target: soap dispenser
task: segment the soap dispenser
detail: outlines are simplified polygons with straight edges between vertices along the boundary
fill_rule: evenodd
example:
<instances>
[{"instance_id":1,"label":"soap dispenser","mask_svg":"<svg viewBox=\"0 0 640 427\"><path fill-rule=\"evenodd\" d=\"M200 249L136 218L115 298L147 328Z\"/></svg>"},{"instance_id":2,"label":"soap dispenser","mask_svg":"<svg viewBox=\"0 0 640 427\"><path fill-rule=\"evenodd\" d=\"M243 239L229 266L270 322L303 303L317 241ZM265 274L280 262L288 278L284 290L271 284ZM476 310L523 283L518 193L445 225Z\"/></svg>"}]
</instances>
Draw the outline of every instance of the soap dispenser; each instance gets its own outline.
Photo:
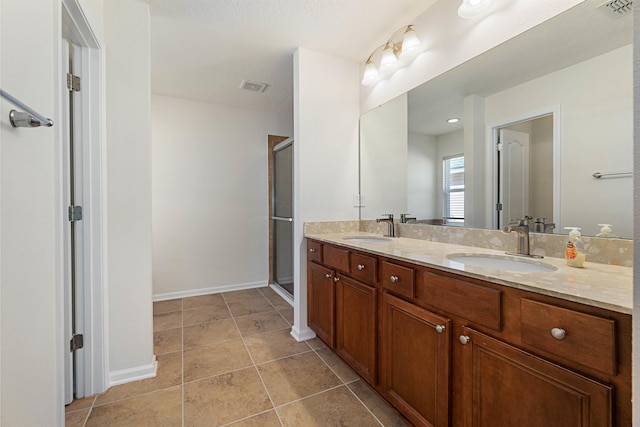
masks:
<instances>
[{"instance_id":1,"label":"soap dispenser","mask_svg":"<svg viewBox=\"0 0 640 427\"><path fill-rule=\"evenodd\" d=\"M586 256L584 243L581 237L580 228L578 227L563 227L566 229L570 229L569 237L566 243L565 250L565 256L567 265L572 267L583 268Z\"/></svg>"},{"instance_id":2,"label":"soap dispenser","mask_svg":"<svg viewBox=\"0 0 640 427\"><path fill-rule=\"evenodd\" d=\"M612 233L611 224L599 224L597 225L602 227L600 231L595 237L613 238L619 237Z\"/></svg>"}]
</instances>

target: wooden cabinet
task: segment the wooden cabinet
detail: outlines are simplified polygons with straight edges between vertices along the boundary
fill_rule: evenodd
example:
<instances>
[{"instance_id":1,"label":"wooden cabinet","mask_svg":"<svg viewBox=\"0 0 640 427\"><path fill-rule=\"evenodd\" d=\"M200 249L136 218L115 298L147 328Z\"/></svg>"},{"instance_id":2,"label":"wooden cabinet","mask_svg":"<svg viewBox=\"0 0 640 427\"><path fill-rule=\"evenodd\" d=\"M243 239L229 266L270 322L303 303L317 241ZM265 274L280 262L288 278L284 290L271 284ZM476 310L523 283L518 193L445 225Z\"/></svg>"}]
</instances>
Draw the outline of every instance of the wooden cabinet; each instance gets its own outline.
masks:
<instances>
[{"instance_id":1,"label":"wooden cabinet","mask_svg":"<svg viewBox=\"0 0 640 427\"><path fill-rule=\"evenodd\" d=\"M384 292L382 299L382 321L381 325L380 382L381 391L390 402L404 413L413 424L419 426L448 426L449 422L450 350L451 321Z\"/></svg>"},{"instance_id":2,"label":"wooden cabinet","mask_svg":"<svg viewBox=\"0 0 640 427\"><path fill-rule=\"evenodd\" d=\"M307 297L308 303L308 319L309 327L316 333L319 338L332 348L335 346L335 287L334 283L335 271L313 262L308 262L308 293Z\"/></svg>"},{"instance_id":3,"label":"wooden cabinet","mask_svg":"<svg viewBox=\"0 0 640 427\"><path fill-rule=\"evenodd\" d=\"M631 425L631 316L425 266L328 243L309 241L308 282L309 320L310 327L381 395L416 426L492 427L563 426L591 427Z\"/></svg>"},{"instance_id":4,"label":"wooden cabinet","mask_svg":"<svg viewBox=\"0 0 640 427\"><path fill-rule=\"evenodd\" d=\"M339 275L336 285L336 352L360 374L368 382L374 384L376 372L376 321L377 313L376 288L362 283L343 275Z\"/></svg>"},{"instance_id":5,"label":"wooden cabinet","mask_svg":"<svg viewBox=\"0 0 640 427\"><path fill-rule=\"evenodd\" d=\"M524 427L557 426L603 427L612 425L612 391L610 387L500 341L468 328L464 328L462 334L464 361L464 376L465 426L481 427L512 426Z\"/></svg>"}]
</instances>

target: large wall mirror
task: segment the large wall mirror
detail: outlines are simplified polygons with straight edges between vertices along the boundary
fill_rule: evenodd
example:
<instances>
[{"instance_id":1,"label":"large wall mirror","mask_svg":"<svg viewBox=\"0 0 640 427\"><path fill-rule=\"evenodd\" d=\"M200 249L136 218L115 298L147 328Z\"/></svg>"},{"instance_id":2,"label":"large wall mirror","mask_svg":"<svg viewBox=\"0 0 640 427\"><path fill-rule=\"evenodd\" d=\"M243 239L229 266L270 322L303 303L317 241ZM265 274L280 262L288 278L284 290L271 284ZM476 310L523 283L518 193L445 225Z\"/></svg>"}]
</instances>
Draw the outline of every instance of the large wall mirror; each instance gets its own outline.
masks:
<instances>
[{"instance_id":1,"label":"large wall mirror","mask_svg":"<svg viewBox=\"0 0 640 427\"><path fill-rule=\"evenodd\" d=\"M596 235L603 224L611 224L616 236L632 238L633 98L632 15L614 17L600 9L601 0L588 0L487 52L362 115L360 125L360 219L371 220L387 213L407 213L419 223L499 229L512 220L525 217L544 218L550 232L564 233L567 226L582 227L584 235Z\"/></svg>"}]
</instances>

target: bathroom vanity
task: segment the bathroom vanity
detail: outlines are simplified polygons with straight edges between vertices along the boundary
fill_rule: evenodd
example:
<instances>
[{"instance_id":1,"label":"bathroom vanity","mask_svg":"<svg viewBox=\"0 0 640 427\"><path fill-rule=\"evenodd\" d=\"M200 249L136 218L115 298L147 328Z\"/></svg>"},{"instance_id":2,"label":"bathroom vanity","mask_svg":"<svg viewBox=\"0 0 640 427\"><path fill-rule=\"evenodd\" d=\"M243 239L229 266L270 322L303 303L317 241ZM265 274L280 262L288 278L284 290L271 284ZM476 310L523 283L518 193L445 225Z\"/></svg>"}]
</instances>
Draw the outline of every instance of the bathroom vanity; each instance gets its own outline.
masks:
<instances>
[{"instance_id":1,"label":"bathroom vanity","mask_svg":"<svg viewBox=\"0 0 640 427\"><path fill-rule=\"evenodd\" d=\"M416 426L631 426L631 269L591 263L584 270L567 268L561 259L546 258L542 260L554 271L526 273L459 265L447 258L451 253L477 252L493 257L498 251L403 238L367 242L365 233L307 234L308 314L309 325L323 341ZM363 239L344 239L356 235Z\"/></svg>"}]
</instances>

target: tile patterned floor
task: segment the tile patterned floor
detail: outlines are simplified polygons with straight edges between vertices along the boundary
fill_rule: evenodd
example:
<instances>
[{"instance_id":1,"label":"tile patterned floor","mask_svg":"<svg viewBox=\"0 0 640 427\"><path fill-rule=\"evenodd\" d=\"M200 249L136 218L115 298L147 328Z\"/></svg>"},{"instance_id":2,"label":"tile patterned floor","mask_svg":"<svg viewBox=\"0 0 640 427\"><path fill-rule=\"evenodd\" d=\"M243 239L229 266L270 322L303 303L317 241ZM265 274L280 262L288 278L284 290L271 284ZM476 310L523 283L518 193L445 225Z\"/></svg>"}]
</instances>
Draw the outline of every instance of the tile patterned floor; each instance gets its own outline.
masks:
<instances>
[{"instance_id":1,"label":"tile patterned floor","mask_svg":"<svg viewBox=\"0 0 640 427\"><path fill-rule=\"evenodd\" d=\"M115 386L103 394L74 402L66 408L66 426L234 426L238 427L303 426L385 426L402 427L410 425L393 409L389 406L343 362L317 338L299 344L289 335L293 320L293 309L269 287L180 299L154 303L154 350L159 364L156 378Z\"/></svg>"}]
</instances>

